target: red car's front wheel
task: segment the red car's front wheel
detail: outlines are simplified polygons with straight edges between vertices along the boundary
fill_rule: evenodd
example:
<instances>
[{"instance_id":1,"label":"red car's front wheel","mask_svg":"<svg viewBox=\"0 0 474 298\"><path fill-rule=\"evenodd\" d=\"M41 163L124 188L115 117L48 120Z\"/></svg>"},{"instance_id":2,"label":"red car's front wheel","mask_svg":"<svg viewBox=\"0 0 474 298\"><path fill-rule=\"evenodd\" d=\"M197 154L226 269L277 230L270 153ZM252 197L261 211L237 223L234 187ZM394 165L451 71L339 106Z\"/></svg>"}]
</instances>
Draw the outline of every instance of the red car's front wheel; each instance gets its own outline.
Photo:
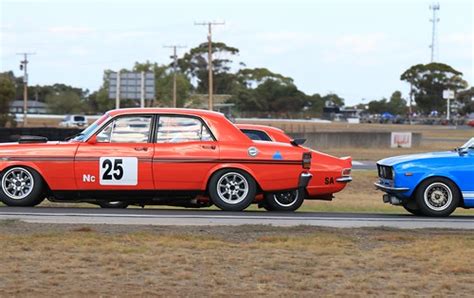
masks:
<instances>
[{"instance_id":1,"label":"red car's front wheel","mask_svg":"<svg viewBox=\"0 0 474 298\"><path fill-rule=\"evenodd\" d=\"M15 167L5 170L0 176L1 185L0 192L0 198L2 202L9 206L34 206L42 202L44 198L43 193L44 183L42 177L35 171L29 168L23 167Z\"/></svg>"}]
</instances>

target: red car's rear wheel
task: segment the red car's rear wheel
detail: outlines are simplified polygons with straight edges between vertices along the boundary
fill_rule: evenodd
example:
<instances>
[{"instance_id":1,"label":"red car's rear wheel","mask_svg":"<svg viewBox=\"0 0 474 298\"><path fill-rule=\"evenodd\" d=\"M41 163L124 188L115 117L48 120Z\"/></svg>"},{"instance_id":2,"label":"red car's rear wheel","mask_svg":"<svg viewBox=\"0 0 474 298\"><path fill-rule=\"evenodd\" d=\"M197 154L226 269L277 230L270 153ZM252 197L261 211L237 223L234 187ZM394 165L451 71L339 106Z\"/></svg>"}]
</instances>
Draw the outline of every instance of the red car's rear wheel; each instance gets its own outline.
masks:
<instances>
[{"instance_id":1,"label":"red car's rear wheel","mask_svg":"<svg viewBox=\"0 0 474 298\"><path fill-rule=\"evenodd\" d=\"M294 211L298 209L302 205L304 198L303 192L297 189L298 190L293 190L284 192L276 193L270 193L266 195L265 200L265 204L264 208L269 211Z\"/></svg>"},{"instance_id":2,"label":"red car's rear wheel","mask_svg":"<svg viewBox=\"0 0 474 298\"><path fill-rule=\"evenodd\" d=\"M240 211L246 209L254 200L256 193L256 184L253 178L247 173L243 171L235 169L225 169L219 171L212 176L209 183L209 189L208 189L210 197L213 203L221 209L227 211Z\"/></svg>"}]
</instances>

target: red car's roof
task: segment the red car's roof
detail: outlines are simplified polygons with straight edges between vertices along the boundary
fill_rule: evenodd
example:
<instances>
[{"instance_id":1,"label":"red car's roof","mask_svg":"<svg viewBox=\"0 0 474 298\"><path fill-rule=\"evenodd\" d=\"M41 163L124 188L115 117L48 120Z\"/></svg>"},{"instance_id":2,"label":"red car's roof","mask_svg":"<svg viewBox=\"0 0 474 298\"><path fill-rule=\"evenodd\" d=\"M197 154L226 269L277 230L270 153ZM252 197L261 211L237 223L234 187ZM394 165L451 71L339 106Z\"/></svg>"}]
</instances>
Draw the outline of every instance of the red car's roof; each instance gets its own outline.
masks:
<instances>
[{"instance_id":1,"label":"red car's roof","mask_svg":"<svg viewBox=\"0 0 474 298\"><path fill-rule=\"evenodd\" d=\"M110 116L115 116L125 114L129 114L152 113L160 113L181 114L191 115L204 116L218 116L223 117L223 114L216 112L207 110L197 109L173 108L126 108L120 109L111 110L107 112Z\"/></svg>"},{"instance_id":2,"label":"red car's roof","mask_svg":"<svg viewBox=\"0 0 474 298\"><path fill-rule=\"evenodd\" d=\"M251 142L251 140L244 134L221 113L207 110L178 108L125 108L121 109L111 110L106 113L110 116L113 117L121 115L140 114L164 114L187 115L196 116L204 119L216 138L220 141L236 142L245 143Z\"/></svg>"}]
</instances>

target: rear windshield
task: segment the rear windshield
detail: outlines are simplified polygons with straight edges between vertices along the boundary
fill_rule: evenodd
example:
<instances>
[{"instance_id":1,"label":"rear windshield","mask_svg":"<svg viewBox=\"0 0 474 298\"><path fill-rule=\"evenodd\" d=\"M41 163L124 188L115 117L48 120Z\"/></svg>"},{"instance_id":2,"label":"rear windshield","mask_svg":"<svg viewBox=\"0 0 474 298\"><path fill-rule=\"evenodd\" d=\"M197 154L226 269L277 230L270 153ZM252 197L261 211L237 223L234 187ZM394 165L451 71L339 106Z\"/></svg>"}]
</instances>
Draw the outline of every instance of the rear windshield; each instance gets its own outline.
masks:
<instances>
[{"instance_id":1,"label":"rear windshield","mask_svg":"<svg viewBox=\"0 0 474 298\"><path fill-rule=\"evenodd\" d=\"M242 128L242 132L246 135L252 140L263 141L272 141L272 140L265 132L257 130L243 129Z\"/></svg>"}]
</instances>

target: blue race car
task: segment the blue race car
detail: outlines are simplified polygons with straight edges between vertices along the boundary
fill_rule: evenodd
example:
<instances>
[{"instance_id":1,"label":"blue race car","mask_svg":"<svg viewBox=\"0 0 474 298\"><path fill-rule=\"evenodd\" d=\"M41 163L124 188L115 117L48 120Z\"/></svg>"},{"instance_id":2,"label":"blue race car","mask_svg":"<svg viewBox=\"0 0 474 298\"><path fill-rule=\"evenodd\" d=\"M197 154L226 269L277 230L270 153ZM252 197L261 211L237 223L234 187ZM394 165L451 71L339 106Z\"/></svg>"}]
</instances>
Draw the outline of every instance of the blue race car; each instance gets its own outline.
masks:
<instances>
[{"instance_id":1,"label":"blue race car","mask_svg":"<svg viewBox=\"0 0 474 298\"><path fill-rule=\"evenodd\" d=\"M406 210L415 215L436 216L449 216L457 207L474 208L474 137L466 143L453 151L409 155L387 158L377 162L379 181L375 183L376 188L385 192L383 202L403 206Z\"/></svg>"}]
</instances>

